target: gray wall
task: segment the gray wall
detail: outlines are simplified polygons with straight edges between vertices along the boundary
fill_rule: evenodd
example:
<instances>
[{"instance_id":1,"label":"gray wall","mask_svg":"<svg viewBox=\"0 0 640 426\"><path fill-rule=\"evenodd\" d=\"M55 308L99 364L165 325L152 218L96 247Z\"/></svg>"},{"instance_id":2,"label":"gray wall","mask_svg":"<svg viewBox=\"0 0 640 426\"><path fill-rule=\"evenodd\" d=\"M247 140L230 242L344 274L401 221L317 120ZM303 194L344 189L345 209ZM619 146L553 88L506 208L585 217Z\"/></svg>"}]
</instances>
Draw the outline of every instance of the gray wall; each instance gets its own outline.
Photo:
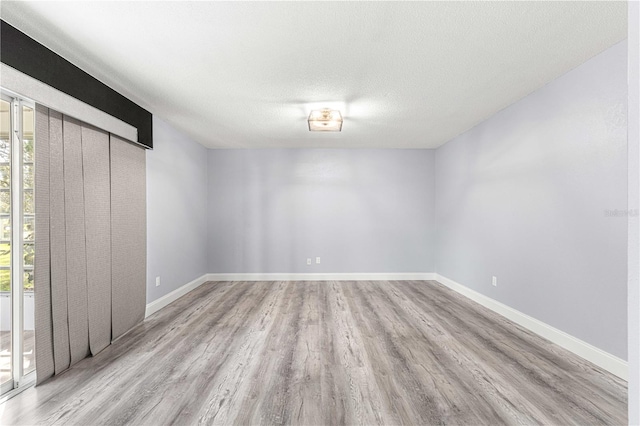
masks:
<instances>
[{"instance_id":1,"label":"gray wall","mask_svg":"<svg viewBox=\"0 0 640 426\"><path fill-rule=\"evenodd\" d=\"M594 345L623 359L627 358L626 313L627 281L626 257L627 217L607 217L605 210L625 210L627 206L626 107L626 42L621 42L439 148L435 155L436 183L436 269L438 273ZM491 286L491 276L498 276L498 287Z\"/></svg>"},{"instance_id":2,"label":"gray wall","mask_svg":"<svg viewBox=\"0 0 640 426\"><path fill-rule=\"evenodd\" d=\"M371 150L271 149L267 150L209 150L209 205L208 210L209 232L209 272L232 273L409 272L433 272L433 217L434 213L433 150ZM306 265L306 258L314 258L311 266ZM321 264L315 264L315 257L321 257Z\"/></svg>"},{"instance_id":3,"label":"gray wall","mask_svg":"<svg viewBox=\"0 0 640 426\"><path fill-rule=\"evenodd\" d=\"M640 216L629 216L628 249L628 317L629 370L628 389L629 413L628 420L630 425L640 425ZM628 155L628 175L629 179L628 196L629 209L640 209L640 2L628 2L628 82L629 116Z\"/></svg>"},{"instance_id":4,"label":"gray wall","mask_svg":"<svg viewBox=\"0 0 640 426\"><path fill-rule=\"evenodd\" d=\"M207 199L207 149L185 136L154 115L153 120L154 150L147 151L147 271L147 304L156 299L207 273L207 221L206 217ZM161 276L161 286L155 287L155 281L156 276Z\"/></svg>"}]
</instances>

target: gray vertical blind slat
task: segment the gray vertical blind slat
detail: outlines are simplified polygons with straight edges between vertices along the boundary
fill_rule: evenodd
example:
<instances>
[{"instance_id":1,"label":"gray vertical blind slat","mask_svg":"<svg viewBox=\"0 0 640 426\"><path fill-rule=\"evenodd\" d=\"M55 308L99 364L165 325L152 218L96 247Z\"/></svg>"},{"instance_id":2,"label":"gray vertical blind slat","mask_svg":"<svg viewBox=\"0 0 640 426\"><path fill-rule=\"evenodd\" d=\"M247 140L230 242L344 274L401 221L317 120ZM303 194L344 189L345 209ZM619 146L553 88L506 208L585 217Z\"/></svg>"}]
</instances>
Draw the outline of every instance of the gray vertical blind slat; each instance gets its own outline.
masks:
<instances>
[{"instance_id":1,"label":"gray vertical blind slat","mask_svg":"<svg viewBox=\"0 0 640 426\"><path fill-rule=\"evenodd\" d=\"M91 354L95 355L109 345L111 341L111 270L110 181L109 134L95 128L83 125L82 135L83 174L85 201L86 257L88 301L89 337Z\"/></svg>"},{"instance_id":2,"label":"gray vertical blind slat","mask_svg":"<svg viewBox=\"0 0 640 426\"><path fill-rule=\"evenodd\" d=\"M53 349L53 335L50 267L50 244L49 231L50 227L49 196L49 109L40 105L36 105L35 166L35 213L35 251L39 254L35 257L34 278L35 306L35 353L37 372L37 383L40 383L53 375L55 371Z\"/></svg>"},{"instance_id":3,"label":"gray vertical blind slat","mask_svg":"<svg viewBox=\"0 0 640 426\"><path fill-rule=\"evenodd\" d=\"M71 360L71 365L85 358L89 354L88 309L86 260L86 244L84 206L84 197L82 155L82 135L80 123L76 120L65 116L63 123L64 161L65 209L66 242L67 256L67 282L69 333Z\"/></svg>"},{"instance_id":4,"label":"gray vertical blind slat","mask_svg":"<svg viewBox=\"0 0 640 426\"><path fill-rule=\"evenodd\" d=\"M51 291L54 347L55 375L69 368L70 363L69 332L68 326L67 267L65 220L64 156L63 139L62 114L50 109L49 117L50 143L50 221Z\"/></svg>"},{"instance_id":5,"label":"gray vertical blind slat","mask_svg":"<svg viewBox=\"0 0 640 426\"><path fill-rule=\"evenodd\" d=\"M110 138L111 160L111 219L112 241L112 335L115 339L144 319L146 300L146 188L145 151L111 134Z\"/></svg>"},{"instance_id":6,"label":"gray vertical blind slat","mask_svg":"<svg viewBox=\"0 0 640 426\"><path fill-rule=\"evenodd\" d=\"M37 384L41 383L53 375L60 373L90 354L95 355L124 333L143 320L146 304L146 177L144 150L108 133L37 104L36 111L35 180L36 226L35 234L36 362Z\"/></svg>"}]
</instances>

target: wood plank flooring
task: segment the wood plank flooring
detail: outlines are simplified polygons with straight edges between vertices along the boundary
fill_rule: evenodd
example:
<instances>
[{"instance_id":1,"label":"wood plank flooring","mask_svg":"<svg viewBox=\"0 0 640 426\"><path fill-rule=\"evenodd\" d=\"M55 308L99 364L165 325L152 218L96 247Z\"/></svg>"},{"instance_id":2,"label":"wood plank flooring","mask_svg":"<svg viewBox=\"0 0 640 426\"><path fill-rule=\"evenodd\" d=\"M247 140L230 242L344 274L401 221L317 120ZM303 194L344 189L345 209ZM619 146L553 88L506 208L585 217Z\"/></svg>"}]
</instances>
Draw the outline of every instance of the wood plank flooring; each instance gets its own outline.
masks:
<instances>
[{"instance_id":1,"label":"wood plank flooring","mask_svg":"<svg viewBox=\"0 0 640 426\"><path fill-rule=\"evenodd\" d=\"M627 383L432 281L328 282L209 282L155 314L95 357L86 359L63 374L0 405L1 424L155 425L264 424L334 425L341 424L463 424L467 425L526 424L626 424Z\"/></svg>"}]
</instances>

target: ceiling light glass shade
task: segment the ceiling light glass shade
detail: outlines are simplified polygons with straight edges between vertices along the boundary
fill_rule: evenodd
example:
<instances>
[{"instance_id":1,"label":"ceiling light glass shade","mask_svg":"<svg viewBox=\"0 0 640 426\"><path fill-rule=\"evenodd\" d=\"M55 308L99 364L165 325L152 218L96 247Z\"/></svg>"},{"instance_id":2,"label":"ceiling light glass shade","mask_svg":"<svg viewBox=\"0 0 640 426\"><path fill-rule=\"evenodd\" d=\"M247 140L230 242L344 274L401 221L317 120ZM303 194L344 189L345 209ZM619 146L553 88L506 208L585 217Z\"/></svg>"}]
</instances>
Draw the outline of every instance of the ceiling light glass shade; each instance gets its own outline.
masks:
<instances>
[{"instance_id":1,"label":"ceiling light glass shade","mask_svg":"<svg viewBox=\"0 0 640 426\"><path fill-rule=\"evenodd\" d=\"M339 111L327 109L323 109L321 110L317 110L311 111L308 119L309 131L327 131L337 132L341 131L343 120Z\"/></svg>"}]
</instances>

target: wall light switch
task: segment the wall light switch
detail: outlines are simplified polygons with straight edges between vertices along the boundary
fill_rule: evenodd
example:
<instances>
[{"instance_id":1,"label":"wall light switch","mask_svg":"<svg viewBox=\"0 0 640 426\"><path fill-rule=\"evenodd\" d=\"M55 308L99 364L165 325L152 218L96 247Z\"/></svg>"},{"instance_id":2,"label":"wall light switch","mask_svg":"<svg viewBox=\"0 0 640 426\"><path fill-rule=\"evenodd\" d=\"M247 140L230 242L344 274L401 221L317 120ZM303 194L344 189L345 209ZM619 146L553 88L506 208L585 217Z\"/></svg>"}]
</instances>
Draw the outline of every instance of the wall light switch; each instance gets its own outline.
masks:
<instances>
[{"instance_id":1,"label":"wall light switch","mask_svg":"<svg viewBox=\"0 0 640 426\"><path fill-rule=\"evenodd\" d=\"M158 277L160 276L156 277L156 281L155 283L156 287L160 286L160 277Z\"/></svg>"},{"instance_id":2,"label":"wall light switch","mask_svg":"<svg viewBox=\"0 0 640 426\"><path fill-rule=\"evenodd\" d=\"M492 278L492 285L497 287L497 278L498 277L494 276Z\"/></svg>"},{"instance_id":3,"label":"wall light switch","mask_svg":"<svg viewBox=\"0 0 640 426\"><path fill-rule=\"evenodd\" d=\"M316 264L320 264L321 263L321 259L320 257L316 257Z\"/></svg>"},{"instance_id":4,"label":"wall light switch","mask_svg":"<svg viewBox=\"0 0 640 426\"><path fill-rule=\"evenodd\" d=\"M307 258L307 265L311 265L312 261L312 260L311 258Z\"/></svg>"}]
</instances>

